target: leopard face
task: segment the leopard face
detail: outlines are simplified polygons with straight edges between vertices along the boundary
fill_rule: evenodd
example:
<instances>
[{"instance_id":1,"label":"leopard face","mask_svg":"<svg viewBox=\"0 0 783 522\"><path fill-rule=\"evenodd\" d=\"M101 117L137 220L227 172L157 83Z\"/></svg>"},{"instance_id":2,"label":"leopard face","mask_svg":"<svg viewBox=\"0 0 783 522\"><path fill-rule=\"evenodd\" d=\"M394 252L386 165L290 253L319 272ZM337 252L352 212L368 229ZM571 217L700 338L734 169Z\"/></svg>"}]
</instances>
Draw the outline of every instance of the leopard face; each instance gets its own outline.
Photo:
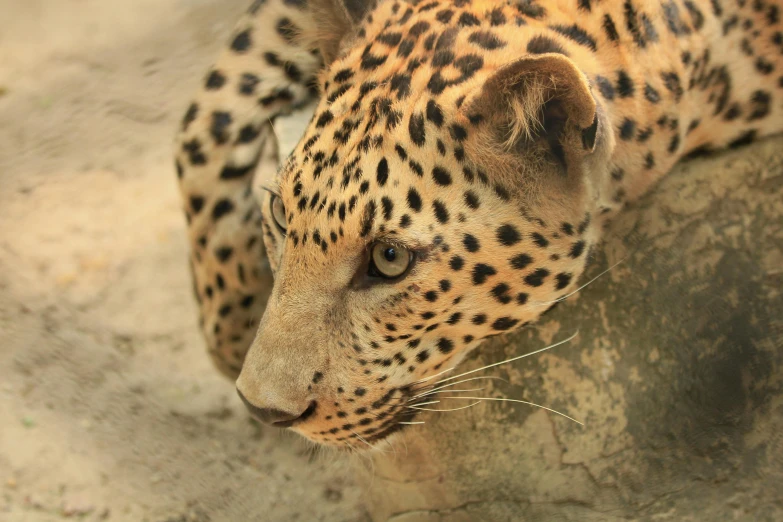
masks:
<instances>
[{"instance_id":1,"label":"leopard face","mask_svg":"<svg viewBox=\"0 0 783 522\"><path fill-rule=\"evenodd\" d=\"M597 235L593 218L598 199L588 180L604 173L614 141L586 78L565 56L545 52L508 64L507 56L485 50L511 38L512 27L482 34L469 26L439 23L440 9L424 10L386 1L365 18L354 37L321 76L321 99L304 136L266 191L262 205L264 241L275 276L274 289L237 383L241 397L259 416L324 445L360 447L374 444L414 421L413 398L485 339L531 323L575 288ZM511 17L515 10L496 12Z\"/></svg>"}]
</instances>

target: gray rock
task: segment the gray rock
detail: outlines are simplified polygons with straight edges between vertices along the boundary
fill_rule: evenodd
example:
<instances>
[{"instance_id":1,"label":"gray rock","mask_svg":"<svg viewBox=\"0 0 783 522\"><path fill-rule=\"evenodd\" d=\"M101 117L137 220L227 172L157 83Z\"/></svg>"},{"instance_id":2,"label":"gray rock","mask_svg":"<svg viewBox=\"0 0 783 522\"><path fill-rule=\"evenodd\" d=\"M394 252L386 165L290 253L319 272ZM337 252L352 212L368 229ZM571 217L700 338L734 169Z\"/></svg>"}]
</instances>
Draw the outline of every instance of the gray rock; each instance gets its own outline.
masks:
<instances>
[{"instance_id":1,"label":"gray rock","mask_svg":"<svg viewBox=\"0 0 783 522\"><path fill-rule=\"evenodd\" d=\"M539 408L504 402L484 402L463 411L424 414L425 425L414 426L374 457L374 477L369 497L373 520L399 522L657 520L783 520L783 255L783 139L779 138L680 165L648 195L617 217L606 232L606 242L596 256L585 282L623 261L552 312L538 326L485 343L459 370L465 371L531 351L579 332L575 340L538 355L474 374L500 376L509 382L483 381L484 391L462 394L521 399L548 406L584 422L584 426ZM431 407L467 405L468 401L453 399Z\"/></svg>"}]
</instances>

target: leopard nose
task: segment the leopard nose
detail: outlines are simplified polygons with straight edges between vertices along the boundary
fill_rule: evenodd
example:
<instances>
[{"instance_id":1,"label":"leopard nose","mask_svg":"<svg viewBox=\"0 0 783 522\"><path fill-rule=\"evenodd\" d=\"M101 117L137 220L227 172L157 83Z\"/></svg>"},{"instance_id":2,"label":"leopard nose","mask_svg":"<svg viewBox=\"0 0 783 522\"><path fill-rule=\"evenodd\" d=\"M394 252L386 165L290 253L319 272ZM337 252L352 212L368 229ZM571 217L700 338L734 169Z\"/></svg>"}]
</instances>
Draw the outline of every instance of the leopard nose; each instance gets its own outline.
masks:
<instances>
[{"instance_id":1,"label":"leopard nose","mask_svg":"<svg viewBox=\"0 0 783 522\"><path fill-rule=\"evenodd\" d=\"M308 417L315 411L316 406L316 402L312 401L305 409L299 412L284 411L276 408L261 408L251 403L242 393L238 388L237 392L240 398L252 415L263 423L276 427L283 428L287 428Z\"/></svg>"}]
</instances>

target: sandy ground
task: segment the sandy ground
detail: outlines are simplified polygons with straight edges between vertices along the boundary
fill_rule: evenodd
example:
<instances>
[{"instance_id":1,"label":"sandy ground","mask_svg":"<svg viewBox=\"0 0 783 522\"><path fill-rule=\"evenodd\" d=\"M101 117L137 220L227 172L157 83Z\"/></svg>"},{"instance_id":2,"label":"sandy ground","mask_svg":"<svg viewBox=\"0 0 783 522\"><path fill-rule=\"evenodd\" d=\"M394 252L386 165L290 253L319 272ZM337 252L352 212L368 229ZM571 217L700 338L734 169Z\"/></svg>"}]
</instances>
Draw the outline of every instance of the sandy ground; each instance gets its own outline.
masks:
<instances>
[{"instance_id":1,"label":"sandy ground","mask_svg":"<svg viewBox=\"0 0 783 522\"><path fill-rule=\"evenodd\" d=\"M235 395L232 384L218 376L208 361L198 329L187 269L183 219L170 158L173 132L191 93L247 0L0 0L0 520L11 522L60 520L69 517L85 520L187 522L263 520L342 521L367 520L360 507L363 490L352 477L351 465L335 455L314 455L299 439L251 424ZM288 130L287 141L296 140L296 131Z\"/></svg>"}]
</instances>

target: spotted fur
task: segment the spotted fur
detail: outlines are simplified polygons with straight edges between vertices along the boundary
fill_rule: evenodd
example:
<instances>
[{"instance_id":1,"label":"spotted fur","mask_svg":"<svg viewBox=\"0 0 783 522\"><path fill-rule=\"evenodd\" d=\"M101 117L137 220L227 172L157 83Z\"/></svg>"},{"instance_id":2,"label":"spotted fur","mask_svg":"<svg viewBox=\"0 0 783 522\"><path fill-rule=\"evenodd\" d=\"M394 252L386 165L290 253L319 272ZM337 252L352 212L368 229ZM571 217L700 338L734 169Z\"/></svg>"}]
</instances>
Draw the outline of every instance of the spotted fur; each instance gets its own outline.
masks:
<instances>
[{"instance_id":1,"label":"spotted fur","mask_svg":"<svg viewBox=\"0 0 783 522\"><path fill-rule=\"evenodd\" d=\"M209 349L218 367L233 378L252 411L321 444L358 446L380 441L412 420L404 404L421 380L455 365L484 339L529 324L576 287L605 221L627 202L643 194L680 159L689 154L736 146L781 130L783 126L783 42L780 4L773 0L484 0L420 1L256 0L231 37L229 46L206 76L201 92L187 110L178 139L176 162L189 228L195 288ZM313 98L318 104L302 139L267 188L283 199L288 231L284 235L270 215L270 195L253 184L258 166L277 164L277 154L270 123ZM405 275L389 281L368 274L369 250L379 239L411 249L416 259ZM267 261L276 275L268 303L260 298L273 282L264 278Z\"/></svg>"}]
</instances>

